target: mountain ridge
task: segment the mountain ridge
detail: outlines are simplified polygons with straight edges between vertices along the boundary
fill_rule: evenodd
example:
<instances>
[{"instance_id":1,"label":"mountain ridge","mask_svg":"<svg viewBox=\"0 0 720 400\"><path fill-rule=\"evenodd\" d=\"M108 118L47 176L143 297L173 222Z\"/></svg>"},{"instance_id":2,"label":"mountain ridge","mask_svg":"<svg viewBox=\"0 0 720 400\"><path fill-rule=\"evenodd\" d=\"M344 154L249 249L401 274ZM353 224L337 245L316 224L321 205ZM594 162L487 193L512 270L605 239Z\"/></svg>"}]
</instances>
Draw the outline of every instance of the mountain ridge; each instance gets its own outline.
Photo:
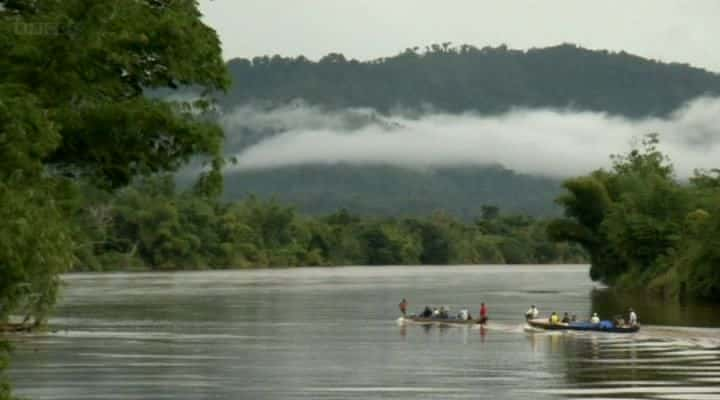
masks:
<instances>
[{"instance_id":1,"label":"mountain ridge","mask_svg":"<svg viewBox=\"0 0 720 400\"><path fill-rule=\"evenodd\" d=\"M720 94L720 74L685 64L660 62L627 53L587 49L569 44L526 50L514 50L504 46L479 48L467 45L453 47L445 43L406 50L393 56L367 61L347 60L342 54L332 53L314 62L304 57L261 56L250 59L237 58L226 62L234 83L227 93L218 99L225 112L247 105L260 105L259 109L272 110L298 101L330 111L351 108L368 108L387 115L398 109L409 110L422 114L426 110L454 114L471 112L481 115L498 115L517 108L532 109L541 108L600 112L635 119L667 116L694 98ZM246 171L227 170L225 198L232 201L253 193L295 204L302 213L321 214L345 207L363 214L393 215L426 214L440 208L464 218L472 217L481 205L498 205L507 211L541 215L554 215L559 211L552 201L560 192L559 180L511 172L500 174L492 168L442 167L444 172L431 177L401 166L311 164ZM293 127L285 125L274 130L232 126L226 127L227 145L235 153ZM490 190L470 190L475 180L488 187L503 187L495 193Z\"/></svg>"},{"instance_id":2,"label":"mountain ridge","mask_svg":"<svg viewBox=\"0 0 720 400\"><path fill-rule=\"evenodd\" d=\"M226 108L254 101L282 104L300 98L310 103L336 107L370 107L382 112L388 112L397 107L421 108L428 105L446 112L476 111L482 113L496 114L518 106L532 108L545 107L560 108L575 107L582 110L602 111L634 118L666 115L691 99L705 95L720 94L720 74L685 64L660 62L627 53L585 49L574 45L562 45L524 50L514 50L504 46L479 48L468 45L455 46L431 45L421 52L413 48L393 56L367 61L348 60L341 53L331 53L315 62L303 57L262 56L249 59L239 58L228 60L227 65L234 83L229 92L219 102Z\"/></svg>"}]
</instances>

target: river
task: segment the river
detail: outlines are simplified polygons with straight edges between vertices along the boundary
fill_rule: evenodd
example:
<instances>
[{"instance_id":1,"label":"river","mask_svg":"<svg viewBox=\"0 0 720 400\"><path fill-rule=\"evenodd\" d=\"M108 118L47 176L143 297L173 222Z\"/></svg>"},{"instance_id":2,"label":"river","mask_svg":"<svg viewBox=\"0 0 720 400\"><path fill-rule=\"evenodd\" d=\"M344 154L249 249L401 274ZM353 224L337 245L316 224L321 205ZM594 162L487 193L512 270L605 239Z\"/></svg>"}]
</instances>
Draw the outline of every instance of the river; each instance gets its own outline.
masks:
<instances>
[{"instance_id":1,"label":"river","mask_svg":"<svg viewBox=\"0 0 720 400\"><path fill-rule=\"evenodd\" d=\"M76 274L65 276L67 286L48 333L16 337L11 375L17 394L36 400L143 399L574 399L720 399L720 329L720 317L710 306L663 304L660 300L608 294L588 279L588 266L503 266L425 267L353 267L171 273L109 274ZM532 302L543 312L569 312L585 318L594 310L609 317L632 305L638 312L642 328L637 334L531 332L525 329L522 315ZM456 311L467 305L475 315L481 301L489 305L490 321L487 327L428 327L399 323L397 304L405 296L414 312L427 305L445 305Z\"/></svg>"}]
</instances>

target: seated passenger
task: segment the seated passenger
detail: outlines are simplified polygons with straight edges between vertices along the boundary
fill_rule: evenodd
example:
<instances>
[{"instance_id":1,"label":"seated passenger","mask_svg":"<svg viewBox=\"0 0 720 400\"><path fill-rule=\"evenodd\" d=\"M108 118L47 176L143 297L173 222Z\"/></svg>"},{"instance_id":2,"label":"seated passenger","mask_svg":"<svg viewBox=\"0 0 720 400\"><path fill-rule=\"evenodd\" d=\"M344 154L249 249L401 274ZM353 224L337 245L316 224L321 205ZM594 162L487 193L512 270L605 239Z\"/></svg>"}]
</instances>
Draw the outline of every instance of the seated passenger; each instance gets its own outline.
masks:
<instances>
[{"instance_id":1,"label":"seated passenger","mask_svg":"<svg viewBox=\"0 0 720 400\"><path fill-rule=\"evenodd\" d=\"M434 308L432 313L432 317L435 318L439 318L440 314L440 311L436 308Z\"/></svg>"},{"instance_id":2,"label":"seated passenger","mask_svg":"<svg viewBox=\"0 0 720 400\"><path fill-rule=\"evenodd\" d=\"M431 317L433 312L429 307L430 306L425 306L425 307L421 315L421 317L425 318L429 318Z\"/></svg>"},{"instance_id":3,"label":"seated passenger","mask_svg":"<svg viewBox=\"0 0 720 400\"><path fill-rule=\"evenodd\" d=\"M449 318L448 317L448 310L443 306L441 306L439 312L439 317L445 319Z\"/></svg>"},{"instance_id":4,"label":"seated passenger","mask_svg":"<svg viewBox=\"0 0 720 400\"><path fill-rule=\"evenodd\" d=\"M463 320L467 320L468 318L468 314L469 314L467 309L463 309L459 312L458 317L459 319Z\"/></svg>"},{"instance_id":5,"label":"seated passenger","mask_svg":"<svg viewBox=\"0 0 720 400\"><path fill-rule=\"evenodd\" d=\"M576 322L577 320L576 314L573 314L571 318L571 322Z\"/></svg>"},{"instance_id":6,"label":"seated passenger","mask_svg":"<svg viewBox=\"0 0 720 400\"><path fill-rule=\"evenodd\" d=\"M593 313L592 318L591 316L590 322L593 324L598 324L600 323L600 319L597 313Z\"/></svg>"},{"instance_id":7,"label":"seated passenger","mask_svg":"<svg viewBox=\"0 0 720 400\"><path fill-rule=\"evenodd\" d=\"M536 307L535 305L532 305L525 314L526 320L534 319L538 317L539 313L539 311Z\"/></svg>"},{"instance_id":8,"label":"seated passenger","mask_svg":"<svg viewBox=\"0 0 720 400\"><path fill-rule=\"evenodd\" d=\"M552 312L552 313L549 320L550 324L554 325L559 324L560 320L559 317L556 312Z\"/></svg>"}]
</instances>

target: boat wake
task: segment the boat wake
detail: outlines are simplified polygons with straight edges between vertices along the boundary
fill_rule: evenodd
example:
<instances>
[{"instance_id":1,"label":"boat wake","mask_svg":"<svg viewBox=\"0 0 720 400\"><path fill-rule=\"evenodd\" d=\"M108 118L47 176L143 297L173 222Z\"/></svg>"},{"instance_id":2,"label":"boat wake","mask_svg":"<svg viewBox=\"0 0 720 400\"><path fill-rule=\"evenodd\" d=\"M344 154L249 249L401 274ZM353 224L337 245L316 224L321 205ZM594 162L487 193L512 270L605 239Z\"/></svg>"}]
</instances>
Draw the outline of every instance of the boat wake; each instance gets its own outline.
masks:
<instances>
[{"instance_id":1,"label":"boat wake","mask_svg":"<svg viewBox=\"0 0 720 400\"><path fill-rule=\"evenodd\" d=\"M642 347L642 343L646 343L650 346L657 346L662 343L662 347L696 347L708 349L720 348L720 329L714 328L701 328L691 327L669 326L643 325L639 332L619 335L611 333L599 332L569 331L562 331L561 333L566 335L581 336L590 336L602 338L609 342L614 342L623 343L630 342ZM557 334L558 332L547 331L543 329L534 328L528 325L524 325L524 331L529 333L538 334Z\"/></svg>"},{"instance_id":2,"label":"boat wake","mask_svg":"<svg viewBox=\"0 0 720 400\"><path fill-rule=\"evenodd\" d=\"M533 327L526 323L490 320L487 324L481 325L443 324L443 326L476 330L483 329L490 332L517 333L518 334L525 333L551 335L595 336L606 339L610 342L618 342L623 343L629 341L638 344L642 342L655 343L663 343L668 347L697 347L709 349L720 348L720 328L714 328L649 325L642 325L640 330L635 333L624 333L620 335L606 332L578 331L549 331L544 329ZM426 325L435 323L417 322L400 317L395 321L399 325Z\"/></svg>"},{"instance_id":3,"label":"boat wake","mask_svg":"<svg viewBox=\"0 0 720 400\"><path fill-rule=\"evenodd\" d=\"M563 354L568 367L567 384L536 390L528 390L533 393L576 399L597 399L602 398L625 399L720 399L720 329L643 325L639 332L626 334L574 331L534 331L530 335L535 350Z\"/></svg>"}]
</instances>

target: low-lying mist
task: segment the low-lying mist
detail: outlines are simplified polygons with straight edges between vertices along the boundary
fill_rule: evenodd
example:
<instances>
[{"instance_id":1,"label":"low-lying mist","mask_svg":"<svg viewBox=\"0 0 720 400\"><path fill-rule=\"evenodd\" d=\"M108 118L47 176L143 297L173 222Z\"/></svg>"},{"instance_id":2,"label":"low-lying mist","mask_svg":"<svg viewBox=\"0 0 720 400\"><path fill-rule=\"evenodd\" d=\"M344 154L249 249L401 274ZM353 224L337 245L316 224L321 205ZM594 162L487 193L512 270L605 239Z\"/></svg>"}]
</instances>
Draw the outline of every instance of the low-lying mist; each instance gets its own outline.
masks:
<instances>
[{"instance_id":1,"label":"low-lying mist","mask_svg":"<svg viewBox=\"0 0 720 400\"><path fill-rule=\"evenodd\" d=\"M452 115L429 110L423 113L398 111L389 116L382 116L369 109L352 109L330 111L300 103L280 108L264 109L254 106L241 107L225 115L222 121L229 139L229 151L237 153L237 169L260 169L312 163L390 164L409 167L429 167L500 164L521 173L561 178L581 174L610 165L609 155L626 152L646 133L660 133L660 149L671 157L680 178L691 176L694 168L717 168L720 157L720 98L698 98L664 118L655 117L637 120L595 112L549 109L517 109L497 116L487 116L470 113ZM243 132L265 132L250 143L242 140ZM233 147L233 142L245 145Z\"/></svg>"}]
</instances>

